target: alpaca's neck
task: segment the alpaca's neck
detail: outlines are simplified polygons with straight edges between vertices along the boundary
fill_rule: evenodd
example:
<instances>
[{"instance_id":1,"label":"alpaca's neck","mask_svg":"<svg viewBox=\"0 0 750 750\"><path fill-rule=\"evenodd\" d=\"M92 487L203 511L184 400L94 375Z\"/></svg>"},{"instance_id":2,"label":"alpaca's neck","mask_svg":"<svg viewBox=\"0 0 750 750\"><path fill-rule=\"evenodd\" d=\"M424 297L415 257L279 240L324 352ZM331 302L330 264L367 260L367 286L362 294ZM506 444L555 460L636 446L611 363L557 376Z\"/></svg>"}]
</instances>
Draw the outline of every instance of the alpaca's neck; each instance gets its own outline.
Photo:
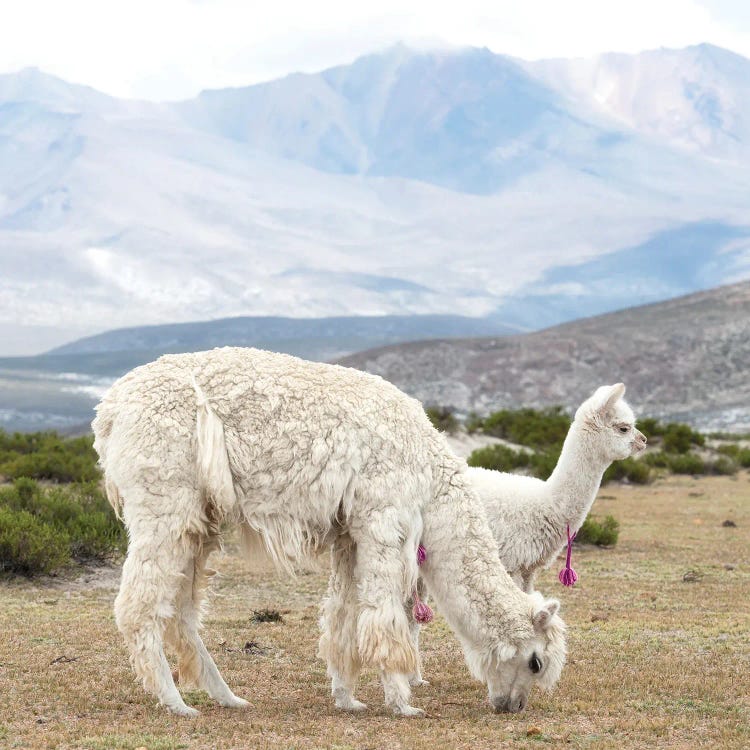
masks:
<instances>
[{"instance_id":1,"label":"alpaca's neck","mask_svg":"<svg viewBox=\"0 0 750 750\"><path fill-rule=\"evenodd\" d=\"M598 445L596 436L574 422L566 437L557 465L546 483L550 506L547 510L552 510L562 526L570 524L572 530L577 530L583 522L595 499L604 473L610 463L604 456Z\"/></svg>"},{"instance_id":2,"label":"alpaca's neck","mask_svg":"<svg viewBox=\"0 0 750 750\"><path fill-rule=\"evenodd\" d=\"M513 582L500 561L500 557L478 497L469 486L464 474L455 474L423 508L423 529L422 540L427 552L427 559L421 571L440 611L463 642L477 649L486 645L500 634L507 643L513 644L529 637L530 621L527 597Z\"/></svg>"}]
</instances>

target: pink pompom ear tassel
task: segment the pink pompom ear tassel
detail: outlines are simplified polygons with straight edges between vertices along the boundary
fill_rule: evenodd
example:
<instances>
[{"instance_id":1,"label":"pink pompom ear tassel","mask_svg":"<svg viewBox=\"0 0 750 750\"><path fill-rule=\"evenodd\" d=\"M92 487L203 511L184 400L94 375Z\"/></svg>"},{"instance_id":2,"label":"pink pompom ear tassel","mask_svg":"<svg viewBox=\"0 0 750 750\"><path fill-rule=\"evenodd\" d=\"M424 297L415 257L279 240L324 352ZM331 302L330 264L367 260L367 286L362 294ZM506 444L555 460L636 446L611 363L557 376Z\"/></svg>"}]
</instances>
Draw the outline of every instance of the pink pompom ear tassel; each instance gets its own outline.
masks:
<instances>
[{"instance_id":1,"label":"pink pompom ear tassel","mask_svg":"<svg viewBox=\"0 0 750 750\"><path fill-rule=\"evenodd\" d=\"M434 616L433 612L429 606L421 601L415 588L413 592L413 614L415 621L421 624L426 624L432 621Z\"/></svg>"},{"instance_id":2,"label":"pink pompom ear tassel","mask_svg":"<svg viewBox=\"0 0 750 750\"><path fill-rule=\"evenodd\" d=\"M575 538L576 534L571 535L569 525L567 527L567 535L568 539L566 561L565 568L559 572L559 579L562 585L568 587L572 587L578 581L578 576L574 569L571 566L572 543Z\"/></svg>"},{"instance_id":3,"label":"pink pompom ear tassel","mask_svg":"<svg viewBox=\"0 0 750 750\"><path fill-rule=\"evenodd\" d=\"M421 544L419 544L417 550L417 561L419 567L426 561L427 556L425 547Z\"/></svg>"}]
</instances>

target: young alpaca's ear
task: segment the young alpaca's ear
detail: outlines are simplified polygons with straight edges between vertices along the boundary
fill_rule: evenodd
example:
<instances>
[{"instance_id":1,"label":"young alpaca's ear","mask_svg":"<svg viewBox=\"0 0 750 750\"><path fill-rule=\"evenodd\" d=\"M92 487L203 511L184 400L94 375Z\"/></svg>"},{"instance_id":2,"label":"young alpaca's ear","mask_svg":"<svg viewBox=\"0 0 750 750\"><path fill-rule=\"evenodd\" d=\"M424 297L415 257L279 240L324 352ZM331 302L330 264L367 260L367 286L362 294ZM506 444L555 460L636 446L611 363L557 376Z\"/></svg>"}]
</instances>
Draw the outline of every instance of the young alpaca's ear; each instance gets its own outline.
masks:
<instances>
[{"instance_id":1,"label":"young alpaca's ear","mask_svg":"<svg viewBox=\"0 0 750 750\"><path fill-rule=\"evenodd\" d=\"M623 383L617 383L610 388L606 399L599 409L600 413L605 414L611 411L616 403L622 398L625 392L626 388Z\"/></svg>"},{"instance_id":2,"label":"young alpaca's ear","mask_svg":"<svg viewBox=\"0 0 750 750\"><path fill-rule=\"evenodd\" d=\"M532 617L532 621L534 626L537 631L544 631L549 628L553 618L559 610L560 606L560 602L556 599L549 599L544 601L540 608L535 611Z\"/></svg>"}]
</instances>

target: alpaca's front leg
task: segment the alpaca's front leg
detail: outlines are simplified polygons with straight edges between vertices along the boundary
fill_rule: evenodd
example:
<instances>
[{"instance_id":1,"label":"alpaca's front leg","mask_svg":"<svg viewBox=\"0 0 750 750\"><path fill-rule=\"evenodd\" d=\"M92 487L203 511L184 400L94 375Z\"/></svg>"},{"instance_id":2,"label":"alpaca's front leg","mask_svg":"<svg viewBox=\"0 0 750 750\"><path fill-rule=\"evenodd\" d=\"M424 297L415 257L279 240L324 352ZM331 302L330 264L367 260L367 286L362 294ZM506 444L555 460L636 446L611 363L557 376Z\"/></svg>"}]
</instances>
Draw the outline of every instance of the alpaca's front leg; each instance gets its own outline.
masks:
<instances>
[{"instance_id":1,"label":"alpaca's front leg","mask_svg":"<svg viewBox=\"0 0 750 750\"><path fill-rule=\"evenodd\" d=\"M406 609L408 594L404 589L404 564L417 563L414 553L408 554L398 530L401 522L393 508L378 513L370 512L365 523L353 525L350 532L356 543L356 560L355 571L360 609L357 621L357 645L362 661L380 669L384 688L386 705L397 715L414 716L424 713L408 704L410 694L409 677L416 669L417 657L413 646Z\"/></svg>"}]
</instances>

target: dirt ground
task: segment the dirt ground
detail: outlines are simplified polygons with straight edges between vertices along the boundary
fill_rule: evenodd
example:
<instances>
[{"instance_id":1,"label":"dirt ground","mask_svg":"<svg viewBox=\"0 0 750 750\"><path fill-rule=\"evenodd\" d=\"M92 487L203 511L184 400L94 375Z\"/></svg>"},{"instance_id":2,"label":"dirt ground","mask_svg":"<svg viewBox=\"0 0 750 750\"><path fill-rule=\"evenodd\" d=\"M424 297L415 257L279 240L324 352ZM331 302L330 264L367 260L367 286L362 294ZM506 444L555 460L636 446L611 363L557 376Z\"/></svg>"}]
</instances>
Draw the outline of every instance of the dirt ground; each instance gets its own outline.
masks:
<instances>
[{"instance_id":1,"label":"dirt ground","mask_svg":"<svg viewBox=\"0 0 750 750\"><path fill-rule=\"evenodd\" d=\"M202 692L188 692L187 702L202 711L195 720L170 717L134 680L111 612L119 570L107 568L31 582L19 579L0 581L0 747L171 750L175 748L386 748L401 749L539 747L604 748L749 748L750 739L750 479L745 472L733 478L668 478L646 487L608 485L602 489L593 513L612 513L621 523L620 541L614 549L579 548L573 558L581 582L569 591L556 582L557 564L537 582L542 592L560 597L569 630L569 661L555 693L532 693L528 710L519 716L491 714L483 686L471 680L455 638L439 617L423 631L423 656L429 685L416 690L412 703L427 710L425 719L396 719L385 713L376 674L365 672L358 695L371 709L357 716L338 713L330 700L324 665L316 659L318 605L325 588L325 573L307 574L289 582L264 572L250 572L232 550L214 561L219 570L203 635L229 685L252 706L242 713L218 707ZM252 612L267 606L283 612L282 623L253 623ZM262 649L242 649L250 641Z\"/></svg>"}]
</instances>

